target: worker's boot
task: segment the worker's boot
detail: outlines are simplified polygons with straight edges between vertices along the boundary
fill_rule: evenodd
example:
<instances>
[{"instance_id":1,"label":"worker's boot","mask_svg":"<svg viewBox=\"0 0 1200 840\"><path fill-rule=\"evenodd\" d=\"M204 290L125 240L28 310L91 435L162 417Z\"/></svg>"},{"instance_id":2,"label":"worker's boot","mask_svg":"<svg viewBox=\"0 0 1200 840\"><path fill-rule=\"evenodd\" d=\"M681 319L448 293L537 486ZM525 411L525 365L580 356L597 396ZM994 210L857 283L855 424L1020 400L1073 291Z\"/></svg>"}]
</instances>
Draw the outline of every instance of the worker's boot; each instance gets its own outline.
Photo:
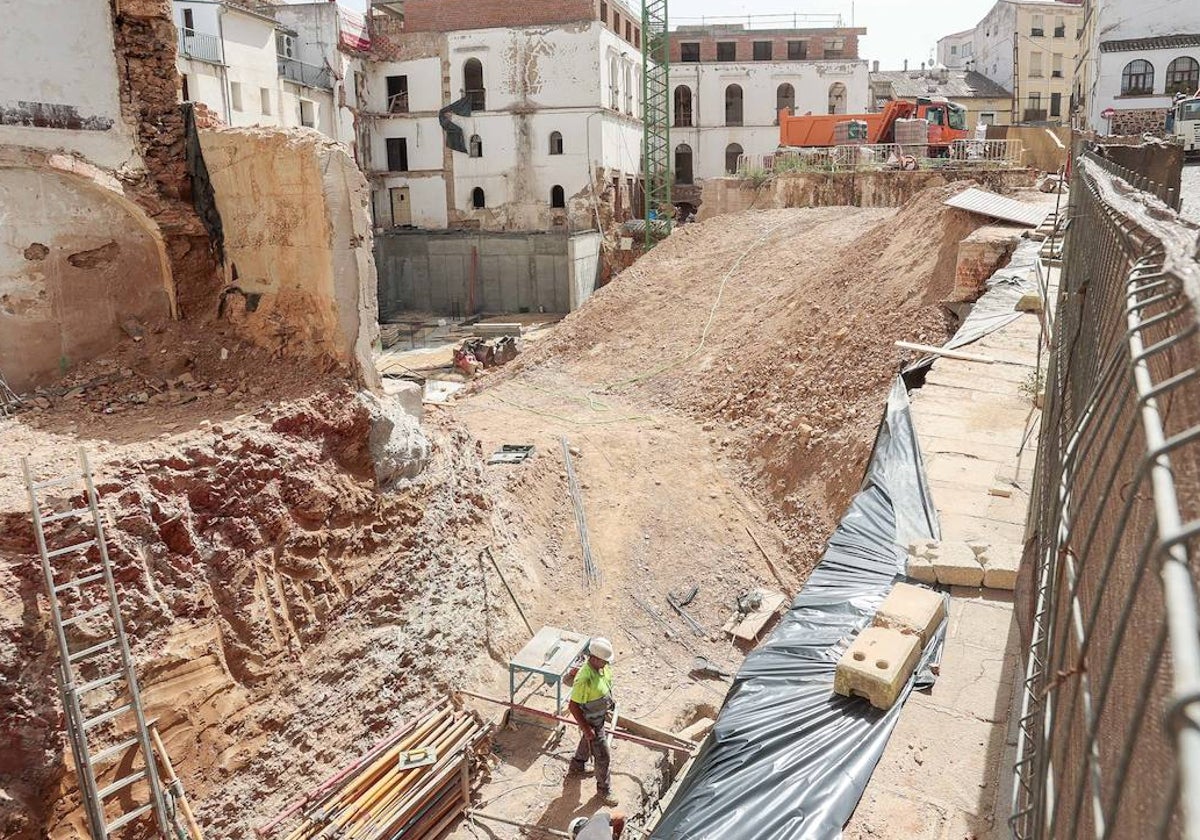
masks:
<instances>
[{"instance_id":1,"label":"worker's boot","mask_svg":"<svg viewBox=\"0 0 1200 840\"><path fill-rule=\"evenodd\" d=\"M601 803L605 806L610 807L614 807L619 804L619 800L610 789L598 789L597 794L600 798Z\"/></svg>"},{"instance_id":2,"label":"worker's boot","mask_svg":"<svg viewBox=\"0 0 1200 840\"><path fill-rule=\"evenodd\" d=\"M566 774L568 778L581 778L587 776L588 772L586 768L586 764L577 762L573 760L569 763L567 774Z\"/></svg>"}]
</instances>

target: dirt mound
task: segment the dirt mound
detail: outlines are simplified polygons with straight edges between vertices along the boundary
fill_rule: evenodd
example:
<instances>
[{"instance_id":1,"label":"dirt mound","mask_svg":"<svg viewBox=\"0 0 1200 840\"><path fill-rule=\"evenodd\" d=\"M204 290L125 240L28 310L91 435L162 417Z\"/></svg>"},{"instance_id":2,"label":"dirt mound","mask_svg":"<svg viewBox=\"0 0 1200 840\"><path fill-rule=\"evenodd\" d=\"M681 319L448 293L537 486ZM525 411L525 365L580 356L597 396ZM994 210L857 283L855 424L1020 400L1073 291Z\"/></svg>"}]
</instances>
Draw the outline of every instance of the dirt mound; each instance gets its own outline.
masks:
<instances>
[{"instance_id":1,"label":"dirt mound","mask_svg":"<svg viewBox=\"0 0 1200 840\"><path fill-rule=\"evenodd\" d=\"M399 483L395 492L378 493L368 451L369 409L347 386L272 407L232 424L219 423L157 455L124 457L104 464L98 488L109 522L109 547L127 626L140 667L148 716L157 718L180 774L214 837L243 838L265 810L245 803L271 801L271 793L286 785L289 794L349 746L394 721L406 701L469 674L488 653L470 638L472 627L460 617L482 609L481 569L461 562L464 544L488 516L474 444L449 426L435 432L434 463L417 479ZM9 737L0 762L0 835L15 838L84 836L73 773L67 771L55 672L57 657L44 617L42 583L27 512L13 509L0 517L0 709ZM86 610L94 603L81 600L70 612Z\"/></svg>"},{"instance_id":2,"label":"dirt mound","mask_svg":"<svg viewBox=\"0 0 1200 840\"><path fill-rule=\"evenodd\" d=\"M793 563L805 570L818 555L836 519L859 484L890 379L896 374L903 355L892 343L899 339L939 344L953 329L952 318L936 303L952 290L957 242L984 222L941 203L962 189L962 184L925 190L899 210L828 208L748 212L682 228L564 321L553 338L526 355L509 375L536 367L562 367L596 394L616 392L684 412L702 423L712 442L746 466L745 476L776 504L777 524L793 538Z\"/></svg>"}]
</instances>

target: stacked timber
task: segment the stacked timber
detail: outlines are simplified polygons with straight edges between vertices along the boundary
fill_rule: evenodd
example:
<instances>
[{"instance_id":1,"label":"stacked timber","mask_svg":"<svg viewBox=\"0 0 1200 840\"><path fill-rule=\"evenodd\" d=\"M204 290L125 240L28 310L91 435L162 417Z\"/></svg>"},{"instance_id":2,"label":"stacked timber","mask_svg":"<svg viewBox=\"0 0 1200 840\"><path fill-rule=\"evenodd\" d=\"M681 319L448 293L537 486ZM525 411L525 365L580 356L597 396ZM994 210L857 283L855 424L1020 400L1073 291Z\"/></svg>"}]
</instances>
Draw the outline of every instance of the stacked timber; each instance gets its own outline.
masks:
<instances>
[{"instance_id":1,"label":"stacked timber","mask_svg":"<svg viewBox=\"0 0 1200 840\"><path fill-rule=\"evenodd\" d=\"M444 705L425 713L413 724L385 739L338 777L305 803L302 823L286 835L286 840L414 840L439 837L469 806L472 763L487 752L488 728L476 714Z\"/></svg>"}]
</instances>

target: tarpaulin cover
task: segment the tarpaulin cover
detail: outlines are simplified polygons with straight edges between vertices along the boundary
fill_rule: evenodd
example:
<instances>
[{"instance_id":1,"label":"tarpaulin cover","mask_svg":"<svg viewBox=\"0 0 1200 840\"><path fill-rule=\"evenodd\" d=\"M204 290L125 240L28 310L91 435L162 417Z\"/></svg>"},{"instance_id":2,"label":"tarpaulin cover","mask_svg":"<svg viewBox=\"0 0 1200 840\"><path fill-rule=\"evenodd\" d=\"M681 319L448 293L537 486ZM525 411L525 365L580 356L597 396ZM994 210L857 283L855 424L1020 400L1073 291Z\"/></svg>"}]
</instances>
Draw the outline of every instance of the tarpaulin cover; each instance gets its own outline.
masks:
<instances>
[{"instance_id":1,"label":"tarpaulin cover","mask_svg":"<svg viewBox=\"0 0 1200 840\"><path fill-rule=\"evenodd\" d=\"M194 102L185 102L182 106L185 135L185 160L188 173L191 179L191 188L193 205L209 235L219 261L224 263L224 244L223 223L216 204L215 194L203 155L195 119Z\"/></svg>"},{"instance_id":2,"label":"tarpaulin cover","mask_svg":"<svg viewBox=\"0 0 1200 840\"><path fill-rule=\"evenodd\" d=\"M896 722L902 703L914 686L926 687L934 682L930 666L940 655L946 622L923 653L918 670L889 712L878 711L862 699L838 696L832 690L837 661L858 631L868 624L888 590L904 575L905 552L897 543L940 537L903 382L898 377L892 388L863 485L831 537L824 556L770 638L747 657L727 697L714 728L651 836L657 840L825 840L837 837L856 806Z\"/></svg>"},{"instance_id":3,"label":"tarpaulin cover","mask_svg":"<svg viewBox=\"0 0 1200 840\"><path fill-rule=\"evenodd\" d=\"M465 96L438 110L439 123L445 132L447 147L454 151L469 153L463 129L451 119L451 115L470 116L472 112L470 98Z\"/></svg>"},{"instance_id":4,"label":"tarpaulin cover","mask_svg":"<svg viewBox=\"0 0 1200 840\"><path fill-rule=\"evenodd\" d=\"M945 345L946 350L966 345L1013 322L1023 314L1015 308L1023 294L1038 291L1037 274L1038 255L1043 243L1035 240L1022 239L1006 266L996 271L986 282L986 291L975 303L955 334Z\"/></svg>"},{"instance_id":5,"label":"tarpaulin cover","mask_svg":"<svg viewBox=\"0 0 1200 840\"><path fill-rule=\"evenodd\" d=\"M1038 255L1043 243L1035 240L1022 239L1007 264L986 280L986 291L974 304L955 334L943 345L944 349L954 349L972 343L1018 319L1023 313L1015 309L1023 294L1039 291L1037 275ZM917 360L904 368L903 374L907 375L931 365L938 357L930 355Z\"/></svg>"}]
</instances>

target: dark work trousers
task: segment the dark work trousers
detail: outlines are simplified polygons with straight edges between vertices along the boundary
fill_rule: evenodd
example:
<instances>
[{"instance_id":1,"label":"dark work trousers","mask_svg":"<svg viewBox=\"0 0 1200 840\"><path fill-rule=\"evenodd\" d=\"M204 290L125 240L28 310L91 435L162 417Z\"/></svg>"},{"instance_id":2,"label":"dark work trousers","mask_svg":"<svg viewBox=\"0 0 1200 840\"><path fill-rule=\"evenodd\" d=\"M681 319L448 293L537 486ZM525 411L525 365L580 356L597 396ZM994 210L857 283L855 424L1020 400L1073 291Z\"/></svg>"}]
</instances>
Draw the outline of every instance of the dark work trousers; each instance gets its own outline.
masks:
<instances>
[{"instance_id":1,"label":"dark work trousers","mask_svg":"<svg viewBox=\"0 0 1200 840\"><path fill-rule=\"evenodd\" d=\"M595 734L589 745L588 739L582 735L571 764L574 769L581 772L585 769L589 756L595 760L595 774L598 791L608 791L610 787L610 752L607 740L605 735L603 722L598 726L593 725L589 719L589 726Z\"/></svg>"}]
</instances>

